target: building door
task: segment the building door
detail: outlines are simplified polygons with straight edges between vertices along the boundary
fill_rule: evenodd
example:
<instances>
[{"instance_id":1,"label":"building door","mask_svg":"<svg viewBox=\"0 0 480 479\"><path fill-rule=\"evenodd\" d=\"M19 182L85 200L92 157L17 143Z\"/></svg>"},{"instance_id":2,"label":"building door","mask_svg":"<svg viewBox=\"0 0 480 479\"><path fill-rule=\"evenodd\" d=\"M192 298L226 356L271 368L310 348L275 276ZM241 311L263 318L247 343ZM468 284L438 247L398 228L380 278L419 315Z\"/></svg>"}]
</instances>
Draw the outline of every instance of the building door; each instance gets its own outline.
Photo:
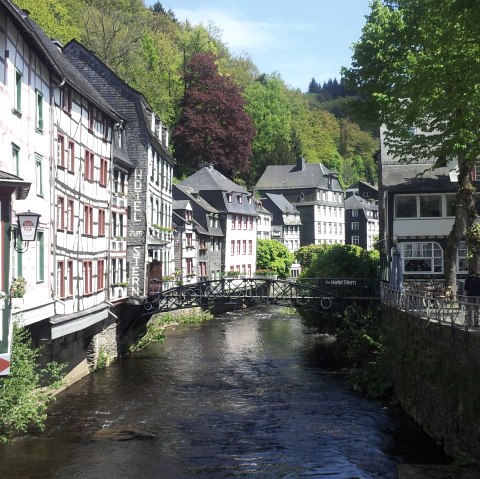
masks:
<instances>
[{"instance_id":1,"label":"building door","mask_svg":"<svg viewBox=\"0 0 480 479\"><path fill-rule=\"evenodd\" d=\"M163 280L162 271L162 262L155 259L149 263L148 291L149 296L150 295L159 293L162 289L162 278Z\"/></svg>"}]
</instances>

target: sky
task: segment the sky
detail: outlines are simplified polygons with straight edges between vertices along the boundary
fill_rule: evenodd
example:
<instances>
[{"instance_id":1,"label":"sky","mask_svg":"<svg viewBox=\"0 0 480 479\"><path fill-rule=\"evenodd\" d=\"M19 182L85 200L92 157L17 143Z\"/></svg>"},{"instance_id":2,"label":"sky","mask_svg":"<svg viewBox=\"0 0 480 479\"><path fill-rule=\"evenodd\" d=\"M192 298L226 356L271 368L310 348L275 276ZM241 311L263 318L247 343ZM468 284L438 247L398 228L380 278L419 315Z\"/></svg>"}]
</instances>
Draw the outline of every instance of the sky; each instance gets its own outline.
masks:
<instances>
[{"instance_id":1,"label":"sky","mask_svg":"<svg viewBox=\"0 0 480 479\"><path fill-rule=\"evenodd\" d=\"M319 85L331 78L340 79L340 70L342 66L350 67L351 61L351 45L360 38L366 15L370 12L369 0L161 0L162 5L166 10L171 9L179 21L183 22L188 19L192 25L201 24L207 26L212 23L221 30L220 37L234 55L247 53L261 73L271 74L277 72L288 86L306 92L313 77ZM156 0L146 0L147 5L153 4Z\"/></svg>"}]
</instances>

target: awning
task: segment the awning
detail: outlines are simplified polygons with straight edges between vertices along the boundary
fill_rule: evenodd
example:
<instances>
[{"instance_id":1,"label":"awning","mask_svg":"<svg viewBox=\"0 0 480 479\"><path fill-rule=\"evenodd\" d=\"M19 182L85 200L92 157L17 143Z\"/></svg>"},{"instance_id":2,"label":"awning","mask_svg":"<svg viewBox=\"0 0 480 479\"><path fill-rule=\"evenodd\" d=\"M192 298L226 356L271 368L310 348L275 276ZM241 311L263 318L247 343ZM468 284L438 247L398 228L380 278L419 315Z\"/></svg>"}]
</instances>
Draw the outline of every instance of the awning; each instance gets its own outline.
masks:
<instances>
[{"instance_id":1,"label":"awning","mask_svg":"<svg viewBox=\"0 0 480 479\"><path fill-rule=\"evenodd\" d=\"M27 198L31 185L31 183L25 181L21 178L17 176L0 170L0 190L4 190L7 194L11 195L15 190L16 194L16 199L22 200Z\"/></svg>"}]
</instances>

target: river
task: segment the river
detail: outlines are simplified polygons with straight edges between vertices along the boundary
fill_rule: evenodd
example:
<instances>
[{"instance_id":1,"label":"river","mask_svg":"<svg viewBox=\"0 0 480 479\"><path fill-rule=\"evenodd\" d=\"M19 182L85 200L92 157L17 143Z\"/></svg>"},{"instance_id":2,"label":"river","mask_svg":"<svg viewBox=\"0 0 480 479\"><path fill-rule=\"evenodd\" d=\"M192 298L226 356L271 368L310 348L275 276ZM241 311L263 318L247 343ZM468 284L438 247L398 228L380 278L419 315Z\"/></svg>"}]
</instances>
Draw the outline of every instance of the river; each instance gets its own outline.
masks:
<instances>
[{"instance_id":1,"label":"river","mask_svg":"<svg viewBox=\"0 0 480 479\"><path fill-rule=\"evenodd\" d=\"M79 381L63 392L50 409L45 431L22 438L0 449L0 461L3 477L25 479L55 478L122 479L138 478L142 479L237 478L395 478L397 463L433 463L443 461L442 455L412 423L396 409L362 397L347 390L344 377L333 372L324 365L325 338L306 329L297 315L285 314L281 308L260 309L225 315L200 325L180 326L168 331L166 343L152 345L137 353Z\"/></svg>"}]
</instances>

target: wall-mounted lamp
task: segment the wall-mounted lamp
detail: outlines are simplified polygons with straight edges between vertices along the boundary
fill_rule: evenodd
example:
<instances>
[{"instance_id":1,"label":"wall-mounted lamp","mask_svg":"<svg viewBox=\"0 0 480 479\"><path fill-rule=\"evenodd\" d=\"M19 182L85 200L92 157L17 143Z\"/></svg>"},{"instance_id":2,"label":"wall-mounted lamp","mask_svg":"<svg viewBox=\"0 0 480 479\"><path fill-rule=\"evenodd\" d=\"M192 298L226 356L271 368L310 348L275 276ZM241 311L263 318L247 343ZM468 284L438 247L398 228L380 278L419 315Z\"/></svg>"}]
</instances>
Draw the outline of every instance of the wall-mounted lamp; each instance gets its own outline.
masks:
<instances>
[{"instance_id":1,"label":"wall-mounted lamp","mask_svg":"<svg viewBox=\"0 0 480 479\"><path fill-rule=\"evenodd\" d=\"M17 226L10 229L11 233L13 233L13 245L15 250L19 253L27 252L30 242L35 241L40 215L41 214L29 212L17 213ZM23 247L17 246L17 240L18 236L22 242L25 243Z\"/></svg>"}]
</instances>

